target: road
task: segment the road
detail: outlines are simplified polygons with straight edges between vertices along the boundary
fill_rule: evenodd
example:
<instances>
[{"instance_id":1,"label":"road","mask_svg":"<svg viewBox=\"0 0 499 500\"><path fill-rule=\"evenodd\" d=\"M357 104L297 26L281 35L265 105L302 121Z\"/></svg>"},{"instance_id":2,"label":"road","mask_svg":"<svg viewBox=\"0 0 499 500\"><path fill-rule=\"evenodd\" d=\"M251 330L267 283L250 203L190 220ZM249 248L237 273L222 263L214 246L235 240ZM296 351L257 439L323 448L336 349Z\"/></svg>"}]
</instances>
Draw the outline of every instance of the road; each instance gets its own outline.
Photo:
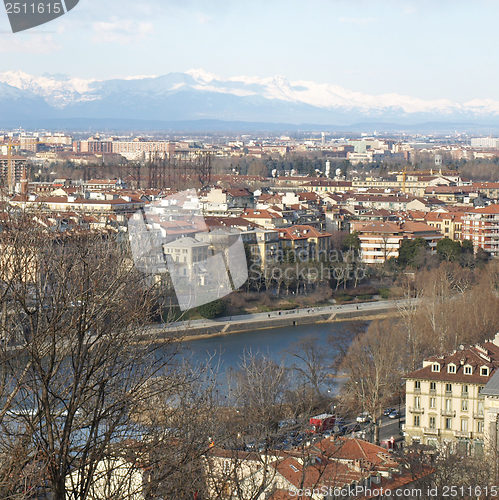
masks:
<instances>
[{"instance_id":1,"label":"road","mask_svg":"<svg viewBox=\"0 0 499 500\"><path fill-rule=\"evenodd\" d=\"M380 441L389 440L392 436L396 440L402 437L401 430L399 427L399 419L390 419L387 417L382 417L380 429ZM405 424L405 410L402 406L401 410L401 414L400 425Z\"/></svg>"},{"instance_id":2,"label":"road","mask_svg":"<svg viewBox=\"0 0 499 500\"><path fill-rule=\"evenodd\" d=\"M224 317L211 320L203 319L187 321L167 323L160 325L151 325L151 330L174 331L180 330L185 331L190 329L205 328L209 328L215 326L224 326L243 323L246 324L266 322L271 324L285 318L318 317L326 315L330 315L332 319L337 313L374 312L389 309L395 309L401 306L413 303L418 299L406 299L402 300L390 300L359 303L354 304L334 305L322 307L313 307L301 309L285 310L234 316Z\"/></svg>"}]
</instances>

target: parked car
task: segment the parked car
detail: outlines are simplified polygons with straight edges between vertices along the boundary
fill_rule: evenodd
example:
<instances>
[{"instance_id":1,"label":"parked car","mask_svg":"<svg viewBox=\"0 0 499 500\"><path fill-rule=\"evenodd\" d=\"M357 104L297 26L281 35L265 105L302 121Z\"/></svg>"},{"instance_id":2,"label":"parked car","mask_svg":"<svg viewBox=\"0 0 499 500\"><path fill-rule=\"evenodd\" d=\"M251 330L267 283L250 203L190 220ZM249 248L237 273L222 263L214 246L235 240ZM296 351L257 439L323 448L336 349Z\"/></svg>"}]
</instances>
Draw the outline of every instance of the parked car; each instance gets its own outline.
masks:
<instances>
[{"instance_id":1,"label":"parked car","mask_svg":"<svg viewBox=\"0 0 499 500\"><path fill-rule=\"evenodd\" d=\"M383 413L384 416L389 416L392 412L396 410L395 408L386 408Z\"/></svg>"},{"instance_id":2,"label":"parked car","mask_svg":"<svg viewBox=\"0 0 499 500\"><path fill-rule=\"evenodd\" d=\"M394 410L389 414L389 418L391 419L395 419L400 417L400 412L398 410Z\"/></svg>"},{"instance_id":3,"label":"parked car","mask_svg":"<svg viewBox=\"0 0 499 500\"><path fill-rule=\"evenodd\" d=\"M368 412L363 412L357 416L356 421L360 423L366 423L371 421L371 418Z\"/></svg>"}]
</instances>

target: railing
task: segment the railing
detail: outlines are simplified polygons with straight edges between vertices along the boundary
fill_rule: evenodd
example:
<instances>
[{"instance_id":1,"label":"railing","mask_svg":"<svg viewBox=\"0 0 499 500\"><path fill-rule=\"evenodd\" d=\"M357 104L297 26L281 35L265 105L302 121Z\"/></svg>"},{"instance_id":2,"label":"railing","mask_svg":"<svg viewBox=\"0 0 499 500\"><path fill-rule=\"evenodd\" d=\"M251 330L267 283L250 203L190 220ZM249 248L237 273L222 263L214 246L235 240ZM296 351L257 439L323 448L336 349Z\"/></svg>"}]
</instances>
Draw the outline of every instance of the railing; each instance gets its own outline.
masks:
<instances>
[{"instance_id":1,"label":"railing","mask_svg":"<svg viewBox=\"0 0 499 500\"><path fill-rule=\"evenodd\" d=\"M456 411L454 410L441 410L441 415L447 417L455 417L456 415Z\"/></svg>"},{"instance_id":2,"label":"railing","mask_svg":"<svg viewBox=\"0 0 499 500\"><path fill-rule=\"evenodd\" d=\"M465 438L470 439L472 436L472 432L466 431L454 431L454 433L455 437L460 438Z\"/></svg>"},{"instance_id":3,"label":"railing","mask_svg":"<svg viewBox=\"0 0 499 500\"><path fill-rule=\"evenodd\" d=\"M424 433L427 434L438 436L440 433L440 429L432 428L425 427L424 429Z\"/></svg>"},{"instance_id":4,"label":"railing","mask_svg":"<svg viewBox=\"0 0 499 500\"><path fill-rule=\"evenodd\" d=\"M422 414L424 413L424 409L423 408L419 408L409 407L409 412L411 413L418 414Z\"/></svg>"}]
</instances>

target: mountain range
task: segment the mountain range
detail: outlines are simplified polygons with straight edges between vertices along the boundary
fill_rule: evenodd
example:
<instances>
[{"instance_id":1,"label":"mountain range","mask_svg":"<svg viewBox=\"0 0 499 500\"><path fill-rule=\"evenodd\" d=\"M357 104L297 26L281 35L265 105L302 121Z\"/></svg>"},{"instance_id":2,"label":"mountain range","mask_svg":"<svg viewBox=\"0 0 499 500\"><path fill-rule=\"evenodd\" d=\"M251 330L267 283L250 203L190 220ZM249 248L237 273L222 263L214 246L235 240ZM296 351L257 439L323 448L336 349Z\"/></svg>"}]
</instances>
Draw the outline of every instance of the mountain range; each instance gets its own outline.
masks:
<instances>
[{"instance_id":1,"label":"mountain range","mask_svg":"<svg viewBox=\"0 0 499 500\"><path fill-rule=\"evenodd\" d=\"M359 127L386 130L412 130L423 127L427 129L491 131L499 129L499 102L491 99L476 99L462 103L446 99L428 100L397 94L374 95L352 91L336 85L304 81L290 81L283 77L237 77L225 78L200 70L192 70L185 73L171 73L161 76L141 76L103 80L74 78L64 75L51 75L35 76L19 71L0 72L0 126L48 127L52 124L61 127L153 128L157 129L173 127L219 129L229 128L237 123L239 128L301 129L353 130Z\"/></svg>"}]
</instances>

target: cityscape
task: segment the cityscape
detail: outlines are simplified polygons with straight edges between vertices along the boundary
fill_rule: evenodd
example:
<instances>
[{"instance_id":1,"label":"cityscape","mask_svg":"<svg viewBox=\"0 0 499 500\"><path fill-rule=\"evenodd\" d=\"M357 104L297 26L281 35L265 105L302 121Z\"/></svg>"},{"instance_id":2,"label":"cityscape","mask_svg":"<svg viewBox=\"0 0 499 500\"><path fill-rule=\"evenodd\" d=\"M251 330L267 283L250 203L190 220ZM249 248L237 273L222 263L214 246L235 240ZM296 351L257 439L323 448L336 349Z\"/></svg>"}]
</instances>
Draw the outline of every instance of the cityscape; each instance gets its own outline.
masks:
<instances>
[{"instance_id":1,"label":"cityscape","mask_svg":"<svg viewBox=\"0 0 499 500\"><path fill-rule=\"evenodd\" d=\"M22 3L6 2L0 37L0 500L188 500L493 499L499 497L499 108L497 65L484 48L496 44L495 3L479 0L475 3L377 0L370 2L259 2L251 8L239 2L110 1L98 8L90 0L32 0Z\"/></svg>"}]
</instances>

